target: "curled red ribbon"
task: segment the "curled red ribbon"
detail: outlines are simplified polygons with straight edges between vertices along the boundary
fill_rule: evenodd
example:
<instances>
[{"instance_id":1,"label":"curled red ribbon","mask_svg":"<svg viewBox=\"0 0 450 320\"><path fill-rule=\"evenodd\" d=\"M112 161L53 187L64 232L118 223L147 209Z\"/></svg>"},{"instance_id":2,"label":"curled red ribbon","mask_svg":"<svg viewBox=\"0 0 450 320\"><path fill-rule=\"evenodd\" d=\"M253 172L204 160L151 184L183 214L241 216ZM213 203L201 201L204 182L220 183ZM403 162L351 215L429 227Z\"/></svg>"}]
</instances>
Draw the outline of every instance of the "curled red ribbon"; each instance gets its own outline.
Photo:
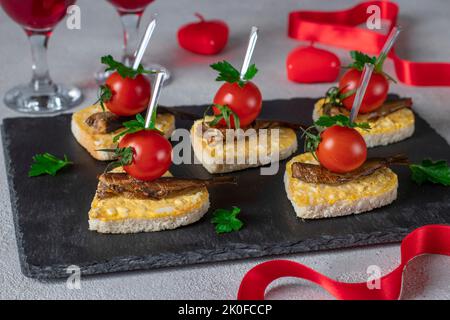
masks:
<instances>
[{"instance_id":1,"label":"curled red ribbon","mask_svg":"<svg viewBox=\"0 0 450 320\"><path fill-rule=\"evenodd\" d=\"M372 5L378 6L381 10L381 18L390 22L390 30L396 25L399 8L397 4L386 1L367 1L345 10L329 12L311 11L303 11L291 12L289 16L288 31L289 36L296 39L323 43L349 49L361 51L373 54L379 54L387 37L388 36L369 30L362 29L357 27L360 23L365 23L370 14L367 13L367 8ZM393 48L388 56L393 60L398 80L403 83L415 86L450 86L450 63L442 62L415 62L399 58Z\"/></svg>"},{"instance_id":2,"label":"curled red ribbon","mask_svg":"<svg viewBox=\"0 0 450 320\"><path fill-rule=\"evenodd\" d=\"M269 284L275 280L284 277L295 277L305 279L313 282L321 286L337 299L350 300L397 300L400 295L402 283L402 274L404 269L408 262L419 255L428 254L437 254L450 256L450 226L444 225L427 225L414 230L404 238L401 244L401 261L398 267L388 274L380 278L380 284L379 289L370 289L367 282L357 283L347 283L337 281L325 276L306 266L299 263L287 260L274 260L262 263L256 266L247 272L242 281L239 289L238 296L238 300L259 300L264 299L265 291Z\"/></svg>"}]
</instances>

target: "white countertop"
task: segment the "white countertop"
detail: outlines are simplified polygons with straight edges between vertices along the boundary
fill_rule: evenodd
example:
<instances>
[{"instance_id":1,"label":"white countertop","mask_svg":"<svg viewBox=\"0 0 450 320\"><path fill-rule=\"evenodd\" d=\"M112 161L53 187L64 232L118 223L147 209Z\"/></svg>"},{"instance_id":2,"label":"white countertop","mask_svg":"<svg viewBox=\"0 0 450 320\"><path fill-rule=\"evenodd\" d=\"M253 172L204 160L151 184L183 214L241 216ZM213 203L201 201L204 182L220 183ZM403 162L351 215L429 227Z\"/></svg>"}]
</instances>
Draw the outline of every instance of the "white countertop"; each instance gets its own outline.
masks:
<instances>
[{"instance_id":1,"label":"white countertop","mask_svg":"<svg viewBox=\"0 0 450 320\"><path fill-rule=\"evenodd\" d=\"M286 77L285 60L289 51L300 44L286 36L287 12L300 9L319 10L344 9L360 1L264 0L229 1L209 0L156 0L146 11L143 21L149 21L151 14L158 12L159 23L146 58L164 65L173 72L173 80L162 93L161 104L170 105L208 104L218 85L214 80L215 74L207 65L222 58L239 64L243 56L250 27L254 25L260 26L260 35L254 57L260 71L256 79L265 99L300 97L319 97L330 85L300 85L289 82ZM243 275L253 266L269 258L140 272L134 272L82 278L81 290L69 290L64 282L41 282L24 277L20 271L5 169L0 169L0 298L27 299L234 299ZM99 57L109 52L118 58L121 52L121 28L119 19L113 8L105 1L78 0L82 14L81 30L68 30L62 22L55 31L49 45L49 62L53 78L58 81L79 84L86 88L84 106L95 100L96 94L92 74L99 66ZM448 37L450 2L439 0L433 1L401 0L399 24L405 28L398 41L397 52L400 56L411 60L450 61L450 42ZM339 250L308 254L291 255L282 257L303 263L330 277L343 281L367 281L366 269L370 265L379 265L384 274L394 269L399 262L399 245L387 245L348 250ZM31 68L29 48L24 32L0 10L0 97L12 86L29 80ZM193 12L200 12L207 18L222 18L230 25L231 36L226 50L220 56L206 57L191 54L179 48L176 39L176 31L180 25L194 20ZM403 299L450 299L449 257L435 256L422 256L411 263L406 270ZM450 142L450 88L426 87L411 87L399 84L391 86L391 92L412 97L416 111ZM333 298L317 285L295 279L284 279L275 282L268 291L268 299L328 299ZM0 118L22 116L5 107L1 101ZM329 48L338 54L344 64L350 59L344 50ZM387 71L393 74L392 65L390 61L386 62ZM0 163L4 163L3 150L0 150Z\"/></svg>"}]
</instances>

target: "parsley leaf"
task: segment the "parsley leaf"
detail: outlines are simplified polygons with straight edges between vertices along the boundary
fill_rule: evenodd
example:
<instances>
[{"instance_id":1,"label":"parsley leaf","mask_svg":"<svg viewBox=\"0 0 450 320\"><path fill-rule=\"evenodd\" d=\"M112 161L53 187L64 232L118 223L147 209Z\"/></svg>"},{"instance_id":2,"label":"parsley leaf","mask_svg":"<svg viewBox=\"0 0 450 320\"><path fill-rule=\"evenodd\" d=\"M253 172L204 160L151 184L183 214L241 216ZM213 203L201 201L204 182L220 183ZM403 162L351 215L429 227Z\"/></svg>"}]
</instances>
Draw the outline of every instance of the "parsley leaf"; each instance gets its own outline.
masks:
<instances>
[{"instance_id":1,"label":"parsley leaf","mask_svg":"<svg viewBox=\"0 0 450 320\"><path fill-rule=\"evenodd\" d=\"M234 126L236 129L240 128L240 120L238 115L226 105L224 105L214 104L214 108L215 106L220 112L220 114L215 115L214 119L207 124L212 127L216 126L222 119L223 119L227 125L228 129L232 127L231 122L231 115L233 118L234 122ZM208 108L207 111L209 110Z\"/></svg>"},{"instance_id":2,"label":"parsley leaf","mask_svg":"<svg viewBox=\"0 0 450 320\"><path fill-rule=\"evenodd\" d=\"M361 52L357 51L350 51L350 55L353 60L353 62L347 67L351 68L354 68L360 71L362 71L364 67L364 64L367 63L375 65L377 58L375 57L371 57Z\"/></svg>"},{"instance_id":3,"label":"parsley leaf","mask_svg":"<svg viewBox=\"0 0 450 320\"><path fill-rule=\"evenodd\" d=\"M99 151L108 152L114 153L114 155L117 159L117 160L108 164L105 169L105 173L115 168L124 166L129 165L133 162L133 157L134 153L132 147L130 147L120 148L118 147L114 149L100 149L95 151Z\"/></svg>"},{"instance_id":4,"label":"parsley leaf","mask_svg":"<svg viewBox=\"0 0 450 320\"><path fill-rule=\"evenodd\" d=\"M113 141L115 143L123 136L127 134L134 133L145 129L145 121L144 117L140 114L137 114L135 120L130 120L123 123L123 126L127 129L114 136Z\"/></svg>"},{"instance_id":5,"label":"parsley leaf","mask_svg":"<svg viewBox=\"0 0 450 320\"><path fill-rule=\"evenodd\" d=\"M58 171L63 168L73 163L68 160L67 155L64 155L64 159L62 160L49 153L44 153L42 154L38 154L33 157L33 162L28 173L28 177L33 177L45 174L55 176Z\"/></svg>"},{"instance_id":6,"label":"parsley leaf","mask_svg":"<svg viewBox=\"0 0 450 320\"><path fill-rule=\"evenodd\" d=\"M111 55L109 55L101 57L101 63L102 63L108 66L105 70L106 71L117 71L119 75L123 77L124 78L134 78L138 75L143 74L155 73L154 72L149 70L145 70L143 66L140 64L137 70L135 70L131 67L126 66L120 62L116 61Z\"/></svg>"},{"instance_id":7,"label":"parsley leaf","mask_svg":"<svg viewBox=\"0 0 450 320\"><path fill-rule=\"evenodd\" d=\"M243 87L247 81L251 80L255 76L258 71L255 64L250 65L245 75L243 81L240 77L240 72L227 61L224 60L210 65L211 68L219 72L219 74L216 79L216 81L224 81L230 83L237 83L241 87Z\"/></svg>"},{"instance_id":8,"label":"parsley leaf","mask_svg":"<svg viewBox=\"0 0 450 320\"><path fill-rule=\"evenodd\" d=\"M320 127L324 127L326 128L335 125L352 128L360 128L365 130L369 130L371 128L369 124L370 123L363 122L365 123L360 123L350 122L350 118L344 115L336 115L334 116L321 116L315 123L316 126Z\"/></svg>"},{"instance_id":9,"label":"parsley leaf","mask_svg":"<svg viewBox=\"0 0 450 320\"><path fill-rule=\"evenodd\" d=\"M257 74L258 70L255 64L251 64L253 65L250 65L247 71L244 76L244 80L248 81L252 79Z\"/></svg>"},{"instance_id":10,"label":"parsley leaf","mask_svg":"<svg viewBox=\"0 0 450 320\"><path fill-rule=\"evenodd\" d=\"M394 79L389 75L387 73L383 72L383 65L385 60L387 56L385 55L380 55L378 58L374 56L374 57L369 56L361 52L357 51L350 51L350 54L353 60L351 64L346 67L350 68L354 68L360 71L362 71L365 63L373 64L374 66L374 71L383 74L387 79L392 81L396 83L395 79Z\"/></svg>"},{"instance_id":11,"label":"parsley leaf","mask_svg":"<svg viewBox=\"0 0 450 320\"><path fill-rule=\"evenodd\" d=\"M99 87L98 100L94 103L100 103L103 113L106 109L104 103L108 101L112 98L112 92L110 88L106 85L102 85Z\"/></svg>"},{"instance_id":12,"label":"parsley leaf","mask_svg":"<svg viewBox=\"0 0 450 320\"><path fill-rule=\"evenodd\" d=\"M240 74L238 70L232 66L229 62L224 60L210 65L211 68L219 72L219 74L216 79L216 81L225 81L231 83L238 82L240 77Z\"/></svg>"},{"instance_id":13,"label":"parsley leaf","mask_svg":"<svg viewBox=\"0 0 450 320\"><path fill-rule=\"evenodd\" d=\"M212 223L215 224L215 230L218 234L222 233L226 233L240 230L243 226L243 222L236 217L241 212L240 208L233 206L231 210L222 209L218 209L213 213L213 217L211 220Z\"/></svg>"},{"instance_id":14,"label":"parsley leaf","mask_svg":"<svg viewBox=\"0 0 450 320\"><path fill-rule=\"evenodd\" d=\"M433 161L428 159L421 161L421 164L411 164L410 169L412 173L412 179L420 185L428 181L434 183L441 184L445 186L450 186L450 168L445 160Z\"/></svg>"}]
</instances>

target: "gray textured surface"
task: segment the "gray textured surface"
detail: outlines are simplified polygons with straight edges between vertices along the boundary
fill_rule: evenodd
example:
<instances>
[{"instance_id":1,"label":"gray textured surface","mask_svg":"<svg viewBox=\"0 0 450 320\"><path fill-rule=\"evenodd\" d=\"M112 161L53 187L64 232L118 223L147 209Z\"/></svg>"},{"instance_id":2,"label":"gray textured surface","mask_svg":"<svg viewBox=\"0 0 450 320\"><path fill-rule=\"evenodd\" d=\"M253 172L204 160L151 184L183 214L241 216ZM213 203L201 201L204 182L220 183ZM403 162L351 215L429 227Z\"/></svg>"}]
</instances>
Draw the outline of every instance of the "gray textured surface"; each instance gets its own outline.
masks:
<instances>
[{"instance_id":1,"label":"gray textured surface","mask_svg":"<svg viewBox=\"0 0 450 320\"><path fill-rule=\"evenodd\" d=\"M214 73L206 68L207 64L222 57L238 63L243 52L250 24L261 26L261 35L254 58L262 70L257 80L266 99L321 95L328 85L307 86L289 83L285 76L284 64L287 53L298 44L285 36L286 17L288 12L295 9L332 9L345 7L357 1L286 1L264 0L230 1L158 0L146 11L145 19L153 12L159 12L160 23L148 56L153 60L170 67L174 74L174 80L163 93L161 103L169 105L203 103L209 101L217 86L212 80ZM177 268L148 272L131 273L82 279L82 290L67 290L65 283L44 283L25 278L20 274L5 171L0 171L0 297L36 299L49 298L145 298L149 299L234 298L243 274L260 260L214 264L185 268ZM104 1L79 0L82 10L82 30L69 31L62 25L57 29L51 42L49 55L52 74L56 80L80 84L87 88L91 86L91 74L98 66L98 57L105 53L120 54L120 25L114 10ZM450 45L446 31L449 27L448 14L450 3L444 0L427 2L417 1L399 1L401 8L400 23L407 29L398 41L398 52L402 57L414 60L448 61ZM336 279L347 281L365 281L367 267L374 264L379 265L383 273L394 269L399 260L399 250L397 245L303 255L292 255L288 258L308 265ZM231 38L226 51L219 57L202 57L191 55L176 47L175 31L180 24L192 20L193 11L201 12L208 17L224 17L231 26ZM408 284L404 286L403 298L450 299L449 259L445 257L419 257L410 265L406 274ZM28 80L30 70L28 45L20 29L0 12L0 54L1 60L0 97L11 85ZM413 97L416 109L446 140L450 142L449 111L448 100L450 96L450 88L418 88L401 85L392 85L392 92ZM292 279L285 279L273 283L267 297L284 299L331 298L324 291L312 284ZM1 107L1 118L19 115ZM87 101L95 100L95 92L89 89L85 92ZM341 56L344 63L348 61L344 51L332 49ZM386 71L392 71L392 65L388 62ZM0 158L3 164L3 151Z\"/></svg>"}]
</instances>

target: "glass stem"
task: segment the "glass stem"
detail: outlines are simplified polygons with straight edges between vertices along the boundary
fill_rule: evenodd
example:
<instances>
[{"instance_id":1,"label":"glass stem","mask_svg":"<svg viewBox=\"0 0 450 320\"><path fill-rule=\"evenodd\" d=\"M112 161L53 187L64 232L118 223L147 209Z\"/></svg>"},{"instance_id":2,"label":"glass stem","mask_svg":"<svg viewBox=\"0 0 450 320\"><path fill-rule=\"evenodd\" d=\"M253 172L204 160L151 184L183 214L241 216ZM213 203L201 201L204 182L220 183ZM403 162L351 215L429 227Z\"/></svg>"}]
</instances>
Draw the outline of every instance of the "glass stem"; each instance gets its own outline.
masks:
<instances>
[{"instance_id":1,"label":"glass stem","mask_svg":"<svg viewBox=\"0 0 450 320\"><path fill-rule=\"evenodd\" d=\"M31 84L35 91L38 91L42 88L47 88L53 85L52 81L49 74L47 60L47 47L49 36L48 32L44 34L38 33L33 33L28 35L31 47L32 61L32 77Z\"/></svg>"},{"instance_id":2,"label":"glass stem","mask_svg":"<svg viewBox=\"0 0 450 320\"><path fill-rule=\"evenodd\" d=\"M123 13L120 15L123 27L124 44L123 51L122 63L128 66L132 66L134 59L134 54L139 42L139 27L141 19L141 14L131 13Z\"/></svg>"}]
</instances>

